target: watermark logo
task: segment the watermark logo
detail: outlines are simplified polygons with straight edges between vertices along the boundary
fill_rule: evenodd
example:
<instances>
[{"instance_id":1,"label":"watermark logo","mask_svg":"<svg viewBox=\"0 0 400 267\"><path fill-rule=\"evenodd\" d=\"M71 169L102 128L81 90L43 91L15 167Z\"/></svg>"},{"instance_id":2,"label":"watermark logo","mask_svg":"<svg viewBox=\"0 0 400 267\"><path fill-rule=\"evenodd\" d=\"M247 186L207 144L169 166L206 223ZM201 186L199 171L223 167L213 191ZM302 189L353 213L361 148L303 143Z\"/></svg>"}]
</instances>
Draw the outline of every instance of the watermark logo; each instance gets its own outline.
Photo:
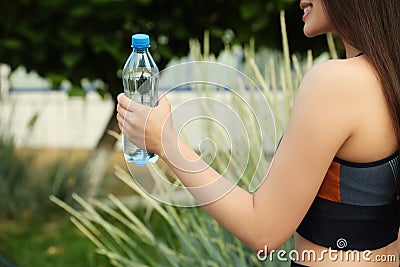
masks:
<instances>
[{"instance_id":1,"label":"watermark logo","mask_svg":"<svg viewBox=\"0 0 400 267\"><path fill-rule=\"evenodd\" d=\"M336 245L338 249L342 249L346 248L348 244L347 245L347 240L343 238L339 238L336 243Z\"/></svg>"},{"instance_id":2,"label":"watermark logo","mask_svg":"<svg viewBox=\"0 0 400 267\"><path fill-rule=\"evenodd\" d=\"M274 115L269 104L269 91L258 87L256 83L241 71L227 65L209 61L197 61L174 65L160 72L159 88L169 98L171 105L171 115L173 119L175 129L185 140L188 144L198 152L206 163L186 160L183 155L179 159L180 150L172 152L174 159L165 154L173 166L183 172L199 173L213 164L218 164L220 175L232 182L228 187L221 179L213 183L199 187L185 187L178 182L172 180L152 164L148 164L148 168L151 173L151 177L144 175L135 175L136 164L126 162L133 178L143 191L158 201L175 206L188 207L205 205L213 202L223 197L228 193L245 177L250 180L248 191L253 192L260 186L268 171L270 165L267 160L267 153L273 153L276 148L277 138ZM163 142L165 152L171 151L171 144ZM193 195L203 196L195 200Z\"/></svg>"}]
</instances>

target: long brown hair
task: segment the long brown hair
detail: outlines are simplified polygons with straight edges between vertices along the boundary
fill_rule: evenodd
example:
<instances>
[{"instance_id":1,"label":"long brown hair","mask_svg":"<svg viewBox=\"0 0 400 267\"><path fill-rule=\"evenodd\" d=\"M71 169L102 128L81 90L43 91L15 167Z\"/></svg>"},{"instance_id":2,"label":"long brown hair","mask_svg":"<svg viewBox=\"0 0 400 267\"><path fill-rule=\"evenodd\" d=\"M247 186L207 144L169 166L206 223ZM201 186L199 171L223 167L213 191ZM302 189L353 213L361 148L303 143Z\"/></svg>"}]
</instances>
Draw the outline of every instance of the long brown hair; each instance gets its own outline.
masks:
<instances>
[{"instance_id":1,"label":"long brown hair","mask_svg":"<svg viewBox=\"0 0 400 267\"><path fill-rule=\"evenodd\" d=\"M383 88L384 94L392 120L400 151L400 0L386 0L382 1L376 0L322 0L325 8L326 13L335 28L336 32L345 42L362 51L374 68Z\"/></svg>"}]
</instances>

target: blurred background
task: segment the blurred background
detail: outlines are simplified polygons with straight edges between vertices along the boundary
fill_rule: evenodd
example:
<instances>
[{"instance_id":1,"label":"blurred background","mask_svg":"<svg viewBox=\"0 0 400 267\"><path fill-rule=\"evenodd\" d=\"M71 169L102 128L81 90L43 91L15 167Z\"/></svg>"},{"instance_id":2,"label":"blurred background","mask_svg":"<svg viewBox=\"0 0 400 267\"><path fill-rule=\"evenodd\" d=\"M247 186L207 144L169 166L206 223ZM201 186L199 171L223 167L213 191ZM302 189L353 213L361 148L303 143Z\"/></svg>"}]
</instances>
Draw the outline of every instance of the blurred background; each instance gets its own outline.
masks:
<instances>
[{"instance_id":1,"label":"blurred background","mask_svg":"<svg viewBox=\"0 0 400 267\"><path fill-rule=\"evenodd\" d=\"M295 89L305 70L316 61L331 58L333 48L340 54L342 50L340 44L325 36L309 39L302 34L302 13L297 0L220 0L208 1L138 0L134 1L112 0L10 0L2 2L0 12L0 266L183 266L173 262L170 250L154 253L156 242L141 238L141 233L148 231L164 236L166 247L176 246L182 252L176 259L200 266L213 266L217 264L200 258L210 256L210 248L217 245L219 254L214 257L226 263L226 245L200 238L196 228L170 233L174 223L179 224L179 217L172 222L160 211L165 209L169 215L182 212L189 216L202 217L213 230L217 228L201 210L190 213L165 207L132 204L132 196L141 196L122 178L128 175L120 144L115 111L116 96L122 92L121 70L131 51L130 38L133 33L147 33L151 39L151 52L160 70L178 63L193 60L211 60L227 64L244 71L269 90L274 88L289 98L285 113L289 113ZM90 222L104 223L96 213L77 222L69 217L88 216L77 196L109 203L111 194L115 196L143 222L141 230L129 234L131 249L124 248L118 238L103 239L109 229L96 230ZM235 239L231 252L241 255L230 264L223 266L257 266L258 262L240 254L246 251ZM101 214L106 214L111 227L122 223L129 228L129 224L104 207ZM197 248L199 262L191 262L185 256L195 252L184 248L193 246ZM150 176L149 171L145 167L137 169L137 175ZM136 221L120 208L121 216L131 221ZM286 122L283 115L279 126L281 132ZM137 246L149 247L136 255ZM111 198L110 209L120 205ZM115 166L119 166L120 179L116 179ZM167 173L160 161L158 168ZM227 235L222 229L215 234ZM285 83L290 92L285 95ZM268 72L277 69L275 75Z\"/></svg>"}]
</instances>

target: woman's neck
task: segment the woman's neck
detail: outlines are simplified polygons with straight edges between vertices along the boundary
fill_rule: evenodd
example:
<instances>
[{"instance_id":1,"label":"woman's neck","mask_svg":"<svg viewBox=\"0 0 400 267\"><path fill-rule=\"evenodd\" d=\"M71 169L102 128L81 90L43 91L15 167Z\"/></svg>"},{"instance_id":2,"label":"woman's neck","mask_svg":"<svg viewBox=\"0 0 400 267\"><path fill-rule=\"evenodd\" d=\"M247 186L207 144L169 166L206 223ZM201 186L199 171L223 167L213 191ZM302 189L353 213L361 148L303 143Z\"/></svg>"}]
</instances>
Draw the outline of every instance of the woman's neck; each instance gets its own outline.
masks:
<instances>
[{"instance_id":1,"label":"woman's neck","mask_svg":"<svg viewBox=\"0 0 400 267\"><path fill-rule=\"evenodd\" d=\"M352 46L345 42L343 42L344 44L345 49L346 53L346 58L351 58L356 56L360 54L361 52L360 50Z\"/></svg>"}]
</instances>

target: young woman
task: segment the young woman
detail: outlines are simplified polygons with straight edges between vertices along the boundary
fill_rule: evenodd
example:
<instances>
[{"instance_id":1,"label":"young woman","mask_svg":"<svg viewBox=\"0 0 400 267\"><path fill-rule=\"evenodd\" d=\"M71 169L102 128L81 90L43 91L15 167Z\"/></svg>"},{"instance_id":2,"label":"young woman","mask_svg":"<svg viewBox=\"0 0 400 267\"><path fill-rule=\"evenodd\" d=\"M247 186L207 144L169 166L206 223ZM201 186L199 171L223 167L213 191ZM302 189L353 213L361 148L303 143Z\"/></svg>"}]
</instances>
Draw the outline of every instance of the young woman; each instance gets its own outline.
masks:
<instances>
[{"instance_id":1,"label":"young woman","mask_svg":"<svg viewBox=\"0 0 400 267\"><path fill-rule=\"evenodd\" d=\"M304 35L311 37L333 31L342 39L346 49L346 59L332 60L318 64L308 71L300 85L289 123L274 158L266 178L256 193L252 194L236 186L220 199L203 206L217 221L256 252L262 251L267 245L269 251L277 249L295 233L295 249L300 256L291 266L381 266L394 267L399 265L396 243L399 226L396 196L399 164L400 124L400 0L302 0L299 7L304 10ZM180 139L173 126L170 105L165 97L161 98L158 106L153 109L134 103L121 94L118 98L117 117L121 129L131 141L143 148L156 153L165 161L199 201L205 203L209 195L232 187L230 183L210 167L187 145ZM212 184L212 190L203 191L197 188Z\"/></svg>"}]
</instances>

